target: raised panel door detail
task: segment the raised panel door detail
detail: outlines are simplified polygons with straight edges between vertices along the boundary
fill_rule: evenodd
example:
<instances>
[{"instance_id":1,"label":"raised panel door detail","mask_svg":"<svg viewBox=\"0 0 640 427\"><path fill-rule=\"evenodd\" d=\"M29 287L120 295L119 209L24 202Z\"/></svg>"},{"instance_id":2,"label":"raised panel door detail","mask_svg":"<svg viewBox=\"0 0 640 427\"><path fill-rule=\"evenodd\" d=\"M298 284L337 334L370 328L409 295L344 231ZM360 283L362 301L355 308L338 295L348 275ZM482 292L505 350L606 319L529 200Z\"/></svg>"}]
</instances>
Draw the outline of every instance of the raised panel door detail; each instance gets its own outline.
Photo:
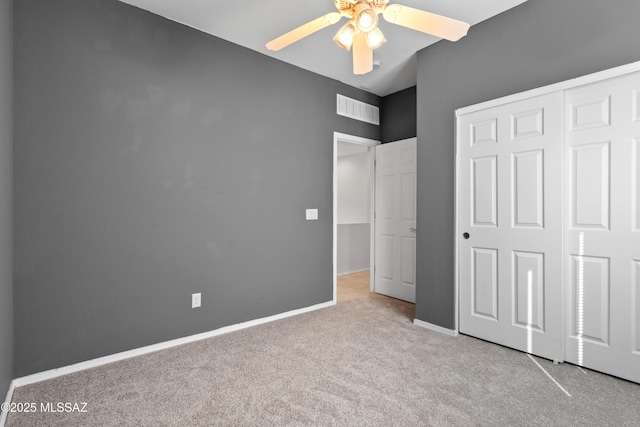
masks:
<instances>
[{"instance_id":1,"label":"raised panel door detail","mask_svg":"<svg viewBox=\"0 0 640 427\"><path fill-rule=\"evenodd\" d=\"M415 147L411 148L406 148L402 150L401 155L401 164L404 165L411 165L416 163L416 156L417 152Z\"/></svg>"},{"instance_id":2,"label":"raised panel door detail","mask_svg":"<svg viewBox=\"0 0 640 427\"><path fill-rule=\"evenodd\" d=\"M497 142L497 118L492 118L494 119L486 120L470 124L470 131L471 135L470 139L471 143L471 146L482 144L495 143Z\"/></svg>"},{"instance_id":3,"label":"raised panel door detail","mask_svg":"<svg viewBox=\"0 0 640 427\"><path fill-rule=\"evenodd\" d=\"M381 251L379 260L380 264L379 268L381 268L381 277L384 279L392 280L394 277L393 265L394 253L393 249L394 245L394 236L390 235L382 235L380 238L380 246L377 250Z\"/></svg>"},{"instance_id":4,"label":"raised panel door detail","mask_svg":"<svg viewBox=\"0 0 640 427\"><path fill-rule=\"evenodd\" d=\"M402 272L401 283L405 285L415 286L415 269L416 243L416 239L412 237L402 237L401 242Z\"/></svg>"},{"instance_id":5,"label":"raised panel door detail","mask_svg":"<svg viewBox=\"0 0 640 427\"><path fill-rule=\"evenodd\" d=\"M537 110L522 112L511 116L511 140L540 136L544 135L543 125L544 109L537 109Z\"/></svg>"},{"instance_id":6,"label":"raised panel door detail","mask_svg":"<svg viewBox=\"0 0 640 427\"><path fill-rule=\"evenodd\" d=\"M610 115L610 107L611 99L609 95L607 97L595 99L572 105L571 124L571 131L575 131L605 126L609 126L611 122Z\"/></svg>"},{"instance_id":7,"label":"raised panel door detail","mask_svg":"<svg viewBox=\"0 0 640 427\"><path fill-rule=\"evenodd\" d=\"M471 282L473 303L472 302L473 314L479 316L498 321L498 286L497 265L498 253L497 249L477 248L472 248L471 266L472 278Z\"/></svg>"},{"instance_id":8,"label":"raised panel door detail","mask_svg":"<svg viewBox=\"0 0 640 427\"><path fill-rule=\"evenodd\" d=\"M514 227L539 228L544 228L544 166L543 162L544 154L543 150L537 150L533 151L512 154L512 172L513 180L512 187L513 191L512 200L512 215Z\"/></svg>"},{"instance_id":9,"label":"raised panel door detail","mask_svg":"<svg viewBox=\"0 0 640 427\"><path fill-rule=\"evenodd\" d=\"M473 225L478 226L490 226L497 227L498 223L497 212L497 156L484 157L472 159L472 180L471 191L472 203L471 201Z\"/></svg>"},{"instance_id":10,"label":"raised panel door detail","mask_svg":"<svg viewBox=\"0 0 640 427\"><path fill-rule=\"evenodd\" d=\"M401 210L402 220L414 220L416 212L416 173L407 173L402 175L401 180L402 203Z\"/></svg>"},{"instance_id":11,"label":"raised panel door detail","mask_svg":"<svg viewBox=\"0 0 640 427\"><path fill-rule=\"evenodd\" d=\"M604 344L609 344L609 334L610 314L609 299L610 289L609 258L573 255L572 262L573 315L573 335L578 338Z\"/></svg>"},{"instance_id":12,"label":"raised panel door detail","mask_svg":"<svg viewBox=\"0 0 640 427\"><path fill-rule=\"evenodd\" d=\"M394 186L394 175L386 175L382 177L382 191L383 195L382 199L381 199L383 203L382 208L382 213L383 219L388 220L392 220L393 218L394 196L393 192Z\"/></svg>"},{"instance_id":13,"label":"raised panel door detail","mask_svg":"<svg viewBox=\"0 0 640 427\"><path fill-rule=\"evenodd\" d=\"M529 326L534 329L544 331L544 279L545 275L544 268L544 253L525 252L513 251L513 289L514 301L513 310L514 323L521 326Z\"/></svg>"},{"instance_id":14,"label":"raised panel door detail","mask_svg":"<svg viewBox=\"0 0 640 427\"><path fill-rule=\"evenodd\" d=\"M573 173L572 192L572 212L574 228L586 228L609 229L610 197L610 163L609 156L610 142L601 142L599 143L587 144L572 147L572 169Z\"/></svg>"},{"instance_id":15,"label":"raised panel door detail","mask_svg":"<svg viewBox=\"0 0 640 427\"><path fill-rule=\"evenodd\" d=\"M384 152L382 153L381 166L384 168L389 168L393 167L395 154L394 152Z\"/></svg>"}]
</instances>

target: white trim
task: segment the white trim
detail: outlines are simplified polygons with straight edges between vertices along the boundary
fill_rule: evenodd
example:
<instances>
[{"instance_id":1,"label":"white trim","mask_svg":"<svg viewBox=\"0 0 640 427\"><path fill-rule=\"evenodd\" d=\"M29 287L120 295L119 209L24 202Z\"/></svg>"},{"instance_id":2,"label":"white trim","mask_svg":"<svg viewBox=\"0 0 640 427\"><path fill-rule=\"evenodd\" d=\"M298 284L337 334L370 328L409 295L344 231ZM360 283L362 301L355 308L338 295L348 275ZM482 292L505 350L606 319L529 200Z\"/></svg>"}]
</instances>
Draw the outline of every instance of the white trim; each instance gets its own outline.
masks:
<instances>
[{"instance_id":1,"label":"white trim","mask_svg":"<svg viewBox=\"0 0 640 427\"><path fill-rule=\"evenodd\" d=\"M548 94L553 92L557 92L596 82L613 78L632 73L640 70L640 61L613 68L572 79L541 87L491 100L465 107L460 108L455 111L457 117L477 111L495 107L500 105Z\"/></svg>"},{"instance_id":2,"label":"white trim","mask_svg":"<svg viewBox=\"0 0 640 427\"><path fill-rule=\"evenodd\" d=\"M455 337L459 335L458 331L446 328L433 324L418 319L414 319L413 325L416 326L431 330L437 332L453 337Z\"/></svg>"},{"instance_id":3,"label":"white trim","mask_svg":"<svg viewBox=\"0 0 640 427\"><path fill-rule=\"evenodd\" d=\"M375 242L375 217L376 195L376 151L375 146L369 148L369 164L370 174L369 178L370 190L370 212L369 216L370 224L370 268L369 266L370 273L369 277L370 289L371 293L375 291L375 249L376 251ZM376 145L376 146L382 144L380 143Z\"/></svg>"},{"instance_id":4,"label":"white trim","mask_svg":"<svg viewBox=\"0 0 640 427\"><path fill-rule=\"evenodd\" d=\"M455 216L454 231L454 325L455 331L459 331L460 326L459 319L459 251L459 234L461 230L460 223L460 211L458 201L458 197L460 189L459 144L459 135L460 131L459 126L459 120L457 116L456 117L454 128L454 135L456 144L454 144L455 158L454 185L454 212Z\"/></svg>"},{"instance_id":5,"label":"white trim","mask_svg":"<svg viewBox=\"0 0 640 427\"><path fill-rule=\"evenodd\" d=\"M92 368L170 348L214 337L270 322L333 306L336 303L333 301L326 302L266 317L224 327L214 330L143 347L106 356L26 376L13 380L12 387L20 387Z\"/></svg>"},{"instance_id":6,"label":"white trim","mask_svg":"<svg viewBox=\"0 0 640 427\"><path fill-rule=\"evenodd\" d=\"M361 137L338 132L334 132L333 143L333 190L332 201L333 207L332 236L333 290L333 302L337 302L337 225L337 154L339 141L361 145L369 147L369 155L373 179L369 182L371 186L370 237L370 287L373 291L374 280L375 242L375 223L374 219L375 207L375 177L373 167L375 156L375 150L372 148L381 144L381 141Z\"/></svg>"},{"instance_id":7,"label":"white trim","mask_svg":"<svg viewBox=\"0 0 640 427\"><path fill-rule=\"evenodd\" d=\"M367 271L371 269L368 266L367 268L354 270L345 272L338 273L337 276L342 276L357 273Z\"/></svg>"},{"instance_id":8,"label":"white trim","mask_svg":"<svg viewBox=\"0 0 640 427\"><path fill-rule=\"evenodd\" d=\"M5 399L4 403L10 404L12 400L13 393L16 387L15 382L16 381L12 381L11 383ZM4 427L5 425L8 414L8 412L0 410L0 427Z\"/></svg>"}]
</instances>

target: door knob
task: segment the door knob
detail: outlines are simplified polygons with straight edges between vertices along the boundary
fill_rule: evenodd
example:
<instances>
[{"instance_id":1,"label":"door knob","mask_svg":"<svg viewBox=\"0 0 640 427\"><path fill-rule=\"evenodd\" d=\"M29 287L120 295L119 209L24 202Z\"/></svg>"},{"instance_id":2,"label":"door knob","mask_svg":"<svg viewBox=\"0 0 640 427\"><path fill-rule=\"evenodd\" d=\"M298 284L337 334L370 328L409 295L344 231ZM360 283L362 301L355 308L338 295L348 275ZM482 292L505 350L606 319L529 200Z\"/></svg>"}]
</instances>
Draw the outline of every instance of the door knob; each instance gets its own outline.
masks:
<instances>
[{"instance_id":1,"label":"door knob","mask_svg":"<svg viewBox=\"0 0 640 427\"><path fill-rule=\"evenodd\" d=\"M463 234L463 238L465 239L469 239L470 235L470 234L466 232L464 233Z\"/></svg>"},{"instance_id":2,"label":"door knob","mask_svg":"<svg viewBox=\"0 0 640 427\"><path fill-rule=\"evenodd\" d=\"M409 228L409 231L413 233L417 233L417 229L415 228Z\"/></svg>"}]
</instances>

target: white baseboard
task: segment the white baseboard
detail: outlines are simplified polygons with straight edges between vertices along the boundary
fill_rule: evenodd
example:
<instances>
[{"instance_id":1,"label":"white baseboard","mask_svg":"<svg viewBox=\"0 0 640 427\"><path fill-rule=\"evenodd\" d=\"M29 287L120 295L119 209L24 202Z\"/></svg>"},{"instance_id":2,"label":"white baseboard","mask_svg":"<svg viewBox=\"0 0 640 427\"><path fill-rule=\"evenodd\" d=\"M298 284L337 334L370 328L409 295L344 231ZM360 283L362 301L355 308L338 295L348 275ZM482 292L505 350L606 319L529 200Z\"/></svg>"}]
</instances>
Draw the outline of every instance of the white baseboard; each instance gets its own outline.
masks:
<instances>
[{"instance_id":1,"label":"white baseboard","mask_svg":"<svg viewBox=\"0 0 640 427\"><path fill-rule=\"evenodd\" d=\"M159 343L106 356L46 371L41 372L18 378L13 380L12 385L13 388L28 385L69 374L123 360L193 342L202 340L266 323L329 307L335 305L335 300L270 316L241 323L198 334Z\"/></svg>"},{"instance_id":2,"label":"white baseboard","mask_svg":"<svg viewBox=\"0 0 640 427\"><path fill-rule=\"evenodd\" d=\"M370 267L366 267L366 268L349 271L345 272L341 272L336 275L339 276L340 276L352 274L362 272L371 270L370 269Z\"/></svg>"},{"instance_id":3,"label":"white baseboard","mask_svg":"<svg viewBox=\"0 0 640 427\"><path fill-rule=\"evenodd\" d=\"M458 331L449 329L433 324L418 319L414 319L414 325L444 334L450 336L454 337L458 336Z\"/></svg>"},{"instance_id":4,"label":"white baseboard","mask_svg":"<svg viewBox=\"0 0 640 427\"><path fill-rule=\"evenodd\" d=\"M5 399L4 403L10 404L12 399L13 393L13 392L16 387L13 381L11 383ZM4 427L7 419L8 413L7 411L1 411L0 409L0 427Z\"/></svg>"}]
</instances>

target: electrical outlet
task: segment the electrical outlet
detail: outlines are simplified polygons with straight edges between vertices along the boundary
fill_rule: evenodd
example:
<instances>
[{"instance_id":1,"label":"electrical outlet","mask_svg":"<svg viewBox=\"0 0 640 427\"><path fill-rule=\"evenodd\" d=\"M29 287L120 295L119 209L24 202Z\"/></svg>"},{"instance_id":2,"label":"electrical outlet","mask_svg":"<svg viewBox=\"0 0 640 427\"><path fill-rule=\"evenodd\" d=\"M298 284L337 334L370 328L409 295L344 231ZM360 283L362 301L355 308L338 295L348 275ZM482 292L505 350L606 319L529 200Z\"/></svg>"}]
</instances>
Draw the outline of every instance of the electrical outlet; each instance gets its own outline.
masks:
<instances>
[{"instance_id":1,"label":"electrical outlet","mask_svg":"<svg viewBox=\"0 0 640 427\"><path fill-rule=\"evenodd\" d=\"M201 293L196 293L192 294L192 308L196 308L201 307Z\"/></svg>"}]
</instances>

